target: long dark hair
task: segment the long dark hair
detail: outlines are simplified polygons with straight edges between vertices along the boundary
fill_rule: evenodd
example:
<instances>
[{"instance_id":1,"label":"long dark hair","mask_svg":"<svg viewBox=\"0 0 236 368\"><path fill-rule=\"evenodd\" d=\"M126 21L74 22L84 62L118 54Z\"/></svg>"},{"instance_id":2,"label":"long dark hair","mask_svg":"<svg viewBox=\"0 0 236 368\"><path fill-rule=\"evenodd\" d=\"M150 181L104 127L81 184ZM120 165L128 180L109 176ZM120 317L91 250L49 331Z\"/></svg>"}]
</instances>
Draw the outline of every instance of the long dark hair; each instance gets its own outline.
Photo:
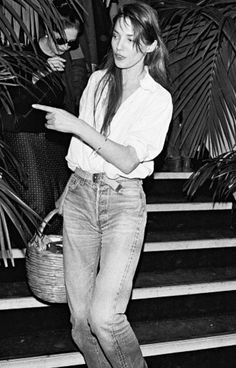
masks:
<instances>
[{"instance_id":1,"label":"long dark hair","mask_svg":"<svg viewBox=\"0 0 236 368\"><path fill-rule=\"evenodd\" d=\"M79 12L76 8L77 7L72 7L72 6L68 1L62 0L53 0L53 3L56 9L60 15L60 27L59 29L57 24L53 24L53 30L60 33L60 30L64 30L68 28L74 28L78 30L78 31L80 35L83 31L83 21ZM64 36L63 33L62 36Z\"/></svg>"},{"instance_id":2,"label":"long dark hair","mask_svg":"<svg viewBox=\"0 0 236 368\"><path fill-rule=\"evenodd\" d=\"M146 54L144 61L144 63L148 68L150 74L156 82L160 83L164 88L169 89L169 83L167 70L168 52L162 38L157 13L152 7L142 2L136 3L129 3L120 8L113 21L113 30L117 21L121 18L125 20L128 19L130 20L134 30L134 42L137 48L141 51L141 44L151 45L156 39L157 43L157 47L151 52ZM95 111L103 90L106 86L108 89L108 96L104 120L101 131L104 135L108 135L110 123L118 108L122 97L122 77L121 70L115 66L112 50L110 49L102 68L107 69L105 74L99 83L95 95Z\"/></svg>"}]
</instances>

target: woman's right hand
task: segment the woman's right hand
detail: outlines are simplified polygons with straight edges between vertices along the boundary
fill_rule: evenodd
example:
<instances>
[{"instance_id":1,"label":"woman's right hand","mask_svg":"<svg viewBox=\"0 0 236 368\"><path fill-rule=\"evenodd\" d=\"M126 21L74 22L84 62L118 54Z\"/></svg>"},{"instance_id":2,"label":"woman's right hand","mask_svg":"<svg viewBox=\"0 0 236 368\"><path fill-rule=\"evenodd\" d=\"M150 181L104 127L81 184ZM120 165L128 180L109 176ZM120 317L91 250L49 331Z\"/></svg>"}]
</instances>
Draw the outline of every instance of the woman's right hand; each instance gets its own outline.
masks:
<instances>
[{"instance_id":1,"label":"woman's right hand","mask_svg":"<svg viewBox=\"0 0 236 368\"><path fill-rule=\"evenodd\" d=\"M55 203L55 208L58 209L58 212L61 216L63 213L63 207L65 196L63 194L62 192L62 194L57 200Z\"/></svg>"},{"instance_id":2,"label":"woman's right hand","mask_svg":"<svg viewBox=\"0 0 236 368\"><path fill-rule=\"evenodd\" d=\"M54 56L52 57L51 57L47 59L47 63L49 64L51 70L54 71L64 71L65 67L65 62L67 61L63 58L58 56Z\"/></svg>"},{"instance_id":3,"label":"woman's right hand","mask_svg":"<svg viewBox=\"0 0 236 368\"><path fill-rule=\"evenodd\" d=\"M46 121L45 126L49 129L55 130L66 133L74 134L78 134L78 128L80 127L82 120L79 119L74 115L65 110L57 108L50 106L38 104L32 104L33 108L47 112L46 117L45 115Z\"/></svg>"},{"instance_id":4,"label":"woman's right hand","mask_svg":"<svg viewBox=\"0 0 236 368\"><path fill-rule=\"evenodd\" d=\"M58 209L58 213L61 215L63 215L63 207L66 196L68 191L69 182L68 180L66 187L65 187L63 192L60 196L55 203L55 208Z\"/></svg>"}]
</instances>

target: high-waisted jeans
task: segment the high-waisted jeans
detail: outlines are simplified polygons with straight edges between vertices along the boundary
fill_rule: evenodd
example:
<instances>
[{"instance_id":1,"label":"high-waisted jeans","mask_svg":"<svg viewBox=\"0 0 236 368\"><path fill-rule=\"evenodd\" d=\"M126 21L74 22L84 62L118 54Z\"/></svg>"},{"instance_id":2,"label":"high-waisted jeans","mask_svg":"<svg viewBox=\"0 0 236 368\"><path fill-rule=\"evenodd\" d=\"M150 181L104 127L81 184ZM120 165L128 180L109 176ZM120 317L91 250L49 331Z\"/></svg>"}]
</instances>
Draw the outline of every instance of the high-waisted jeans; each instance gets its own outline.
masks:
<instances>
[{"instance_id":1,"label":"high-waisted jeans","mask_svg":"<svg viewBox=\"0 0 236 368\"><path fill-rule=\"evenodd\" d=\"M65 278L69 306L71 314L72 336L79 349L82 353L89 368L146 368L147 366L142 356L138 341L126 317L125 313L132 289L133 278L141 252L146 222L146 203L141 180L119 178L118 181L122 187L118 192L102 179L106 177L102 173L95 176L79 169L69 178L68 189L63 208L64 226L63 232L64 246Z\"/></svg>"}]
</instances>

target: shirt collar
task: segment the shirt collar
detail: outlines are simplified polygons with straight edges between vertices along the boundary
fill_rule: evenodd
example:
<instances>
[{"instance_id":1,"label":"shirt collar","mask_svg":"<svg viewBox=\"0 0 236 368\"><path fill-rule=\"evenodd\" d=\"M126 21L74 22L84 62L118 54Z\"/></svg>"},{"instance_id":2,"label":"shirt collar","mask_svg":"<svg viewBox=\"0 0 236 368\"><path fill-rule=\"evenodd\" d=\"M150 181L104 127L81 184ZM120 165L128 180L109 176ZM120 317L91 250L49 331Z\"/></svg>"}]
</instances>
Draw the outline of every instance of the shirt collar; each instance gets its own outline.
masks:
<instances>
[{"instance_id":1,"label":"shirt collar","mask_svg":"<svg viewBox=\"0 0 236 368\"><path fill-rule=\"evenodd\" d=\"M146 65L145 68L146 73L143 79L140 80L140 85L143 89L148 90L152 91L150 92L155 92L158 86L157 82L153 79L149 73L148 67Z\"/></svg>"}]
</instances>

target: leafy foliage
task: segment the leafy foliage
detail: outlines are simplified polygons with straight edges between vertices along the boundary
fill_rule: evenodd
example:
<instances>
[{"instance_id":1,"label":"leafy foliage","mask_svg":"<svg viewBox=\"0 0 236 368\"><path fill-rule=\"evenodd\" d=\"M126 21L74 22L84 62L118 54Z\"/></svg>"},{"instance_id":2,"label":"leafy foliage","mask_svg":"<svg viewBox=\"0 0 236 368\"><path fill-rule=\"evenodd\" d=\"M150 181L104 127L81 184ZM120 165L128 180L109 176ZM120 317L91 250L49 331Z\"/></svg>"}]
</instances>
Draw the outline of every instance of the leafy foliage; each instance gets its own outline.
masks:
<instances>
[{"instance_id":1,"label":"leafy foliage","mask_svg":"<svg viewBox=\"0 0 236 368\"><path fill-rule=\"evenodd\" d=\"M203 0L194 2L178 0L150 0L149 3L158 10L162 24L163 34L170 52L170 68L178 72L173 77L174 119L182 114L181 133L181 146L187 141L191 148L190 157L200 153L207 147L212 158L234 148L236 132L235 123L235 115L236 109L235 105L236 67L236 25L235 21L236 15L236 2L227 0L222 1L212 0Z\"/></svg>"},{"instance_id":2,"label":"leafy foliage","mask_svg":"<svg viewBox=\"0 0 236 368\"><path fill-rule=\"evenodd\" d=\"M15 189L19 181L9 173L9 164L17 169L18 177L20 181L24 181L25 174L20 164L11 152L10 148L0 139L0 168L1 172L0 179L0 245L1 253L5 266L9 265L6 258L10 257L12 265L14 265L13 254L12 256L11 238L9 228L13 226L17 231L21 239L26 244L28 237L31 233L29 226L30 223L35 227L37 226L37 222L40 218L31 208L22 201L16 193Z\"/></svg>"},{"instance_id":3,"label":"leafy foliage","mask_svg":"<svg viewBox=\"0 0 236 368\"><path fill-rule=\"evenodd\" d=\"M36 93L28 88L26 74L31 74L36 70L45 69L45 65L38 55L33 45L33 39L39 37L39 22L43 23L49 33L53 34L53 28L55 25L63 37L63 29L58 11L51 0L0 0L0 109L14 114L14 99L9 92L10 89L21 87L25 88L31 93ZM32 209L23 202L17 194L17 185L24 180L24 172L19 163L12 154L10 149L3 140L0 139L0 245L1 255L6 267L8 264L7 258L10 258L13 265L14 263L11 246L11 238L10 229L14 228L18 233L23 241L26 242L32 226L37 226L37 221L39 217ZM82 20L82 15L85 11L80 0L64 0L68 3L77 11L78 15ZM32 44L34 52L30 54L25 51L24 45ZM9 169L10 165L17 171L17 177L12 176ZM47 87L52 88L53 83L59 82L54 78L52 82L47 80Z\"/></svg>"},{"instance_id":4,"label":"leafy foliage","mask_svg":"<svg viewBox=\"0 0 236 368\"><path fill-rule=\"evenodd\" d=\"M208 159L201 168L191 175L190 179L187 182L184 187L184 189L189 197L193 197L196 193L199 188L203 186L206 182L210 182L209 187L214 190L213 195L213 200L224 200L228 198L233 195L236 191L236 152L232 151L229 151L214 158Z\"/></svg>"},{"instance_id":5,"label":"leafy foliage","mask_svg":"<svg viewBox=\"0 0 236 368\"><path fill-rule=\"evenodd\" d=\"M26 87L27 79L24 79L26 74L31 74L38 69L45 70L44 63L37 54L34 45L34 40L32 34L37 38L39 35L39 21L54 38L53 27L57 28L59 33L63 36L63 28L60 15L54 4L51 0L13 0L2 0L2 5L0 2L0 32L1 34L0 43L0 103L7 109L14 110L14 104L8 91L8 85ZM79 0L68 0L64 2L68 2L75 10L81 19L84 9ZM35 54L31 54L25 51L25 46L31 44ZM30 12L27 17L22 15L24 10ZM54 75L54 84L55 82L55 73ZM52 88L49 83L48 87ZM18 5L18 11L16 5Z\"/></svg>"}]
</instances>

